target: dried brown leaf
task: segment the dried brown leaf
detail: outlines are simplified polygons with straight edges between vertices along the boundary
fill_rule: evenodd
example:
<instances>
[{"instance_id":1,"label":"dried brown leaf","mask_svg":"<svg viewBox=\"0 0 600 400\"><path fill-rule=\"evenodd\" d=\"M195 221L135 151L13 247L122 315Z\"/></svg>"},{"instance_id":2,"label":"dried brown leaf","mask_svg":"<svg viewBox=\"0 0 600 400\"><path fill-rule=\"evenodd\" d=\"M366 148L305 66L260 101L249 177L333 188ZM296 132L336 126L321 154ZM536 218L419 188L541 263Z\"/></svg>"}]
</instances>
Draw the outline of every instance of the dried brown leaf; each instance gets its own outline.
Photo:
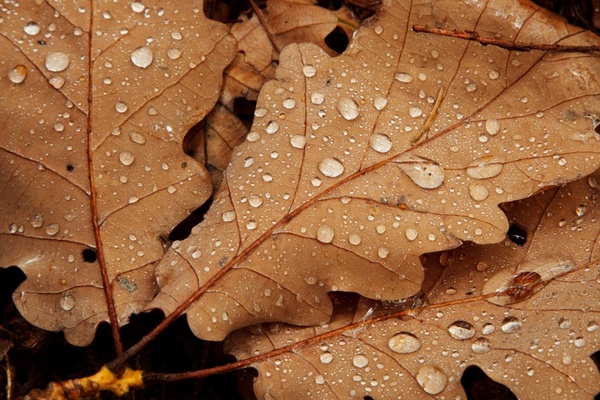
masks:
<instances>
[{"instance_id":1,"label":"dried brown leaf","mask_svg":"<svg viewBox=\"0 0 600 400\"><path fill-rule=\"evenodd\" d=\"M107 306L101 273L104 269L111 287L119 325L126 323L130 314L139 311L155 296L154 267L165 251L162 238L193 208L202 203L211 193L210 177L206 170L183 153L181 141L187 130L210 110L218 98L222 70L234 55L234 43L225 26L203 18L200 1L128 3L97 1L77 7L68 2L26 2L5 4L0 13L0 46L4 55L0 60L0 95L3 106L0 118L3 133L0 139L0 230L1 239L0 266L18 265L29 278L15 291L14 300L22 314L32 323L49 330L63 330L71 343L82 345L89 343L99 322L107 320Z\"/></svg>"},{"instance_id":2,"label":"dried brown leaf","mask_svg":"<svg viewBox=\"0 0 600 400\"><path fill-rule=\"evenodd\" d=\"M509 224L498 204L526 197L547 188L585 175L597 168L600 143L594 129L600 111L597 99L600 91L596 75L600 62L597 56L537 51L522 53L450 38L411 32L414 23L493 34L501 39L564 44L598 44L596 36L568 25L529 3L437 1L424 2L391 2L356 32L348 50L334 60L314 45L290 45L282 53L276 79L266 84L259 98L254 125L245 143L236 149L226 180L204 222L185 241L175 243L156 270L161 291L151 305L170 312L193 295L202 297L187 310L188 322L197 336L215 340L240 327L262 321L281 321L310 326L328 321L332 310L327 291L352 291L375 299L400 299L420 292L424 274L418 259L421 254L458 247L465 240L483 244L503 241Z\"/></svg>"}]
</instances>

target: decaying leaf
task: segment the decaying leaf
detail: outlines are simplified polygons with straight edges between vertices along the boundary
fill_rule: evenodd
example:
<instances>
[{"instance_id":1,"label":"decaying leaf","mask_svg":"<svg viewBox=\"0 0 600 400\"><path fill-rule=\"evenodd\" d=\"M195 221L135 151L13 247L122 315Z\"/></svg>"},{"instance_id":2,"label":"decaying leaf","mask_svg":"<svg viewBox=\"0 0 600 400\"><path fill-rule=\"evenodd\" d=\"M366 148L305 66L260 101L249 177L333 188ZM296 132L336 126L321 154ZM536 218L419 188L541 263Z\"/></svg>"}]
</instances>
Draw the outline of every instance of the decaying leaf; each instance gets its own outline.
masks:
<instances>
[{"instance_id":1,"label":"decaying leaf","mask_svg":"<svg viewBox=\"0 0 600 400\"><path fill-rule=\"evenodd\" d=\"M76 7L68 2L25 2L5 4L0 12L0 46L4 55L0 60L0 94L3 107L0 117L3 132L0 139L0 232L1 238L0 266L18 265L29 278L15 291L14 300L22 314L32 323L49 330L64 330L69 341L83 346L91 341L97 324L108 319L109 306L113 300L119 325L125 323L131 313L141 310L155 296L154 265L164 254L162 238L192 209L202 203L211 193L210 177L206 170L183 153L181 142L187 130L209 112L219 96L222 70L233 57L234 43L225 26L203 18L201 1L171 2L165 1L122 3L96 1Z\"/></svg>"},{"instance_id":2,"label":"decaying leaf","mask_svg":"<svg viewBox=\"0 0 600 400\"><path fill-rule=\"evenodd\" d=\"M310 398L335 399L360 398L466 398L460 380L467 367L477 365L492 379L505 385L520 399L592 399L600 390L600 372L590 356L600 347L598 262L597 251L600 228L596 222L600 217L598 181L600 173L596 172L589 180L583 179L559 189L552 189L514 205L509 216L525 226L528 233L527 243L522 246L509 242L483 246L470 244L456 249L454 261L444 269L433 289L426 294L430 305L389 316L378 316L373 302L366 308L340 310L328 325L315 328L299 328L277 324L264 325L234 333L226 344L238 358L243 359L308 339L310 343L275 357L268 357L252 365L260 372L254 388L258 397L295 399ZM542 285L524 286L523 272L544 277ZM509 283L499 297L485 297L491 285ZM366 315L374 320L351 325L364 319ZM349 324L351 329L332 332Z\"/></svg>"},{"instance_id":3,"label":"decaying leaf","mask_svg":"<svg viewBox=\"0 0 600 400\"><path fill-rule=\"evenodd\" d=\"M600 66L598 56L536 51L523 53L446 37L412 32L413 23L464 30L516 41L570 44L597 44L599 39L591 34L568 25L527 2L464 2L442 1L390 1L356 33L346 53L333 59L315 45L291 45L283 51L275 80L266 84L259 97L254 123L245 143L237 148L222 187L203 223L184 241L175 243L156 270L161 291L150 306L170 312L193 295L201 297L186 312L194 334L214 341L241 327L261 321L280 321L303 325L327 323L332 310L327 291L352 291L374 299L402 299L420 291L424 276L418 255L458 247L463 240L483 244L503 241L509 224L498 204L527 197L542 190L591 173L598 165L599 142L594 123L600 113L598 98L600 88L595 73Z\"/></svg>"}]
</instances>

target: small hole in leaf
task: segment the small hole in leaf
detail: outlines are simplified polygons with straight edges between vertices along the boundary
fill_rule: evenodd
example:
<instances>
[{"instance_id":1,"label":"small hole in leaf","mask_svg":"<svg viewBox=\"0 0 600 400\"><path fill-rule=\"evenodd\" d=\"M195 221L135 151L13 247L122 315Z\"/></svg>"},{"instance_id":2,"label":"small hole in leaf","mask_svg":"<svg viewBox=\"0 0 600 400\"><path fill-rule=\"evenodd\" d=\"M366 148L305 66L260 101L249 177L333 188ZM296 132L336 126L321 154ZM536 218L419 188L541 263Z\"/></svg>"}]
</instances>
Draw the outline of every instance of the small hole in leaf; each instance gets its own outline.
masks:
<instances>
[{"instance_id":1,"label":"small hole in leaf","mask_svg":"<svg viewBox=\"0 0 600 400\"><path fill-rule=\"evenodd\" d=\"M365 396L364 395L363 400L374 400L374 398L370 396Z\"/></svg>"},{"instance_id":2,"label":"small hole in leaf","mask_svg":"<svg viewBox=\"0 0 600 400\"><path fill-rule=\"evenodd\" d=\"M82 255L84 262L91 263L95 262L97 258L97 255L95 251L96 250L90 249L89 248L82 251Z\"/></svg>"},{"instance_id":3,"label":"small hole in leaf","mask_svg":"<svg viewBox=\"0 0 600 400\"><path fill-rule=\"evenodd\" d=\"M340 0L317 0L317 5L326 9L334 11L340 9L342 5L342 1Z\"/></svg>"},{"instance_id":4,"label":"small hole in leaf","mask_svg":"<svg viewBox=\"0 0 600 400\"><path fill-rule=\"evenodd\" d=\"M42 40L38 40L37 44L38 43L40 45L46 45L46 41Z\"/></svg>"},{"instance_id":5,"label":"small hole in leaf","mask_svg":"<svg viewBox=\"0 0 600 400\"><path fill-rule=\"evenodd\" d=\"M600 135L600 123L598 123L595 127L594 129L596 133Z\"/></svg>"},{"instance_id":6,"label":"small hole in leaf","mask_svg":"<svg viewBox=\"0 0 600 400\"><path fill-rule=\"evenodd\" d=\"M72 172L75 168L72 164L68 164L66 167L66 169L68 172Z\"/></svg>"},{"instance_id":7,"label":"small hole in leaf","mask_svg":"<svg viewBox=\"0 0 600 400\"><path fill-rule=\"evenodd\" d=\"M467 395L467 400L518 400L511 390L504 385L495 381L490 378L477 366L469 366L465 371L461 379L461 383Z\"/></svg>"},{"instance_id":8,"label":"small hole in leaf","mask_svg":"<svg viewBox=\"0 0 600 400\"><path fill-rule=\"evenodd\" d=\"M210 207L212 203L212 199L209 199L201 206L196 209L187 217L176 226L173 229L170 233L168 237L169 241L181 240L185 239L190 235L192 228L198 224L203 220L206 213Z\"/></svg>"},{"instance_id":9,"label":"small hole in leaf","mask_svg":"<svg viewBox=\"0 0 600 400\"><path fill-rule=\"evenodd\" d=\"M522 246L526 243L527 239L527 233L525 229L521 226L517 224L513 223L514 224L511 224L507 233L508 238L514 243L520 246Z\"/></svg>"},{"instance_id":10,"label":"small hole in leaf","mask_svg":"<svg viewBox=\"0 0 600 400\"><path fill-rule=\"evenodd\" d=\"M249 100L241 97L237 97L234 101L233 107L236 114L241 120L251 122L253 121L254 113L256 106L256 101Z\"/></svg>"},{"instance_id":11,"label":"small hole in leaf","mask_svg":"<svg viewBox=\"0 0 600 400\"><path fill-rule=\"evenodd\" d=\"M337 26L329 35L327 35L324 41L327 46L336 52L341 54L345 51L349 43L348 37L344 30L341 27Z\"/></svg>"}]
</instances>

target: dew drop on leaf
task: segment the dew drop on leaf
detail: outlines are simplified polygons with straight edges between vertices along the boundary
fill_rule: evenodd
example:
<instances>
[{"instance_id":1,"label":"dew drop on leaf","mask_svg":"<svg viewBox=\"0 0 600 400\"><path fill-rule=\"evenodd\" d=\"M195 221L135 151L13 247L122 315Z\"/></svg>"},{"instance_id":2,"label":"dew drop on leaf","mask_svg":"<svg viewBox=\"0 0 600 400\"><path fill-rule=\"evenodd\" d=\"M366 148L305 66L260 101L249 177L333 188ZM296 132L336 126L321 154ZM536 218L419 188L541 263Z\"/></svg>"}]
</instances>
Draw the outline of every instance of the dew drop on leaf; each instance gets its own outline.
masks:
<instances>
[{"instance_id":1,"label":"dew drop on leaf","mask_svg":"<svg viewBox=\"0 0 600 400\"><path fill-rule=\"evenodd\" d=\"M472 344L471 347L473 352L477 354L481 354L489 352L491 349L491 345L490 341L486 338L482 337L478 337L480 338L475 339Z\"/></svg>"},{"instance_id":2,"label":"dew drop on leaf","mask_svg":"<svg viewBox=\"0 0 600 400\"><path fill-rule=\"evenodd\" d=\"M503 332L508 333L512 333L516 332L520 329L522 325L521 321L517 318L513 316L508 316L502 321L501 328Z\"/></svg>"},{"instance_id":3,"label":"dew drop on leaf","mask_svg":"<svg viewBox=\"0 0 600 400\"><path fill-rule=\"evenodd\" d=\"M415 229L411 228L407 228L405 232L406 237L408 240L412 242L413 241L417 238L418 234L418 233Z\"/></svg>"},{"instance_id":4,"label":"dew drop on leaf","mask_svg":"<svg viewBox=\"0 0 600 400\"><path fill-rule=\"evenodd\" d=\"M469 193L472 199L476 201L482 201L486 199L489 195L489 191L488 190L485 186L478 184L474 184L469 186Z\"/></svg>"},{"instance_id":5,"label":"dew drop on leaf","mask_svg":"<svg viewBox=\"0 0 600 400\"><path fill-rule=\"evenodd\" d=\"M115 105L115 110L119 113L124 113L128 110L128 106L123 102L117 102Z\"/></svg>"},{"instance_id":6,"label":"dew drop on leaf","mask_svg":"<svg viewBox=\"0 0 600 400\"><path fill-rule=\"evenodd\" d=\"M283 107L287 109L292 109L295 107L296 103L296 102L294 99L290 98L283 100Z\"/></svg>"},{"instance_id":7,"label":"dew drop on leaf","mask_svg":"<svg viewBox=\"0 0 600 400\"><path fill-rule=\"evenodd\" d=\"M147 68L152 63L153 59L153 53L151 49L147 46L143 46L138 48L132 52L130 58L134 65L140 68Z\"/></svg>"},{"instance_id":8,"label":"dew drop on leaf","mask_svg":"<svg viewBox=\"0 0 600 400\"><path fill-rule=\"evenodd\" d=\"M349 243L355 246L359 245L361 243L362 239L360 235L356 234L351 234L348 239Z\"/></svg>"},{"instance_id":9,"label":"dew drop on leaf","mask_svg":"<svg viewBox=\"0 0 600 400\"><path fill-rule=\"evenodd\" d=\"M30 221L32 227L36 228L40 228L44 223L44 218L42 214L40 213L36 213L32 218Z\"/></svg>"},{"instance_id":10,"label":"dew drop on leaf","mask_svg":"<svg viewBox=\"0 0 600 400\"><path fill-rule=\"evenodd\" d=\"M230 222L235 220L236 216L236 215L235 211L231 211L231 210L229 211L225 211L222 215L222 220L225 222Z\"/></svg>"},{"instance_id":11,"label":"dew drop on leaf","mask_svg":"<svg viewBox=\"0 0 600 400\"><path fill-rule=\"evenodd\" d=\"M441 393L445 388L447 384L448 380L447 376L439 367L431 365L423 365L419 370L416 376L417 381L426 393L433 395Z\"/></svg>"},{"instance_id":12,"label":"dew drop on leaf","mask_svg":"<svg viewBox=\"0 0 600 400\"><path fill-rule=\"evenodd\" d=\"M423 113L423 111L418 107L411 107L409 110L409 116L413 118L417 118L421 116Z\"/></svg>"},{"instance_id":13,"label":"dew drop on leaf","mask_svg":"<svg viewBox=\"0 0 600 400\"><path fill-rule=\"evenodd\" d=\"M312 65L304 65L302 69L304 76L309 78L315 76L316 72L316 70L314 66Z\"/></svg>"},{"instance_id":14,"label":"dew drop on leaf","mask_svg":"<svg viewBox=\"0 0 600 400\"><path fill-rule=\"evenodd\" d=\"M379 96L374 99L374 103L373 103L376 110L380 111L384 109L386 107L387 103L387 98L386 98L382 96Z\"/></svg>"},{"instance_id":15,"label":"dew drop on leaf","mask_svg":"<svg viewBox=\"0 0 600 400\"><path fill-rule=\"evenodd\" d=\"M321 363L326 364L330 364L333 360L333 354L329 352L323 352L319 357Z\"/></svg>"},{"instance_id":16,"label":"dew drop on leaf","mask_svg":"<svg viewBox=\"0 0 600 400\"><path fill-rule=\"evenodd\" d=\"M407 354L412 353L418 351L421 347L421 342L416 336L411 333L407 332L400 332L389 339L388 344L389 348L393 351L400 354Z\"/></svg>"},{"instance_id":17,"label":"dew drop on leaf","mask_svg":"<svg viewBox=\"0 0 600 400\"><path fill-rule=\"evenodd\" d=\"M27 68L23 65L18 65L8 71L8 77L10 81L16 84L22 83L26 78L27 76Z\"/></svg>"},{"instance_id":18,"label":"dew drop on leaf","mask_svg":"<svg viewBox=\"0 0 600 400\"><path fill-rule=\"evenodd\" d=\"M331 243L333 240L335 233L334 228L328 225L322 225L318 228L317 233L317 240L322 243Z\"/></svg>"},{"instance_id":19,"label":"dew drop on leaf","mask_svg":"<svg viewBox=\"0 0 600 400\"><path fill-rule=\"evenodd\" d=\"M488 335L493 333L495 330L496 329L494 325L490 323L485 323L482 328L482 332L484 335Z\"/></svg>"},{"instance_id":20,"label":"dew drop on leaf","mask_svg":"<svg viewBox=\"0 0 600 400\"><path fill-rule=\"evenodd\" d=\"M133 131L129 133L129 134L131 141L137 144L138 144L142 145L146 143L146 139L144 135L138 132L134 131Z\"/></svg>"},{"instance_id":21,"label":"dew drop on leaf","mask_svg":"<svg viewBox=\"0 0 600 400\"><path fill-rule=\"evenodd\" d=\"M54 76L49 79L49 83L56 89L60 89L64 86L65 82L66 81L64 77L60 76Z\"/></svg>"},{"instance_id":22,"label":"dew drop on leaf","mask_svg":"<svg viewBox=\"0 0 600 400\"><path fill-rule=\"evenodd\" d=\"M324 94L319 92L315 92L311 94L311 102L316 105L319 105L323 103L324 101Z\"/></svg>"},{"instance_id":23,"label":"dew drop on leaf","mask_svg":"<svg viewBox=\"0 0 600 400\"><path fill-rule=\"evenodd\" d=\"M46 57L45 61L45 65L47 70L53 72L60 72L65 70L68 68L70 61L68 55L62 52L50 52Z\"/></svg>"},{"instance_id":24,"label":"dew drop on leaf","mask_svg":"<svg viewBox=\"0 0 600 400\"><path fill-rule=\"evenodd\" d=\"M343 174L345 168L341 162L335 158L327 157L322 160L318 165L319 171L324 175L331 178L335 178Z\"/></svg>"},{"instance_id":25,"label":"dew drop on leaf","mask_svg":"<svg viewBox=\"0 0 600 400\"><path fill-rule=\"evenodd\" d=\"M298 149L302 149L305 147L306 143L306 137L303 135L293 135L290 139L291 146Z\"/></svg>"},{"instance_id":26,"label":"dew drop on leaf","mask_svg":"<svg viewBox=\"0 0 600 400\"><path fill-rule=\"evenodd\" d=\"M63 310L68 311L72 310L75 306L75 299L72 294L68 291L65 291L62 295L60 301L60 305Z\"/></svg>"},{"instance_id":27,"label":"dew drop on leaf","mask_svg":"<svg viewBox=\"0 0 600 400\"><path fill-rule=\"evenodd\" d=\"M475 335L476 331L473 325L465 321L460 320L454 322L448 326L448 331L451 337L458 340L466 340L471 338Z\"/></svg>"},{"instance_id":28,"label":"dew drop on leaf","mask_svg":"<svg viewBox=\"0 0 600 400\"><path fill-rule=\"evenodd\" d=\"M126 151L119 153L119 159L122 164L126 166L128 166L132 164L135 158L133 154L130 152Z\"/></svg>"},{"instance_id":29,"label":"dew drop on leaf","mask_svg":"<svg viewBox=\"0 0 600 400\"><path fill-rule=\"evenodd\" d=\"M349 120L353 120L357 118L359 114L359 108L357 103L353 99L345 97L342 97L337 104L337 108L344 119Z\"/></svg>"},{"instance_id":30,"label":"dew drop on leaf","mask_svg":"<svg viewBox=\"0 0 600 400\"><path fill-rule=\"evenodd\" d=\"M355 367L359 368L363 368L367 366L369 362L368 357L363 354L359 354L354 356L352 362Z\"/></svg>"},{"instance_id":31,"label":"dew drop on leaf","mask_svg":"<svg viewBox=\"0 0 600 400\"><path fill-rule=\"evenodd\" d=\"M52 236L56 235L60 230L60 226L58 224L54 223L49 225L48 225L45 230L47 235Z\"/></svg>"},{"instance_id":32,"label":"dew drop on leaf","mask_svg":"<svg viewBox=\"0 0 600 400\"><path fill-rule=\"evenodd\" d=\"M279 125L277 122L273 121L272 121L268 123L268 124L265 131L269 134L273 134L277 132L279 129Z\"/></svg>"},{"instance_id":33,"label":"dew drop on leaf","mask_svg":"<svg viewBox=\"0 0 600 400\"><path fill-rule=\"evenodd\" d=\"M500 128L499 122L497 120L493 119L488 119L485 124L486 130L491 136L495 135L499 132Z\"/></svg>"},{"instance_id":34,"label":"dew drop on leaf","mask_svg":"<svg viewBox=\"0 0 600 400\"><path fill-rule=\"evenodd\" d=\"M41 29L40 25L36 22L31 22L27 23L24 27L24 31L27 35L34 36L39 34L41 30Z\"/></svg>"},{"instance_id":35,"label":"dew drop on leaf","mask_svg":"<svg viewBox=\"0 0 600 400\"><path fill-rule=\"evenodd\" d=\"M392 142L390 138L386 135L378 133L374 133L376 134L371 135L369 142L371 148L376 151L383 154L389 152L392 147Z\"/></svg>"},{"instance_id":36,"label":"dew drop on leaf","mask_svg":"<svg viewBox=\"0 0 600 400\"><path fill-rule=\"evenodd\" d=\"M403 83L410 83L413 81L413 77L411 74L405 73L398 73L395 75L395 79Z\"/></svg>"}]
</instances>

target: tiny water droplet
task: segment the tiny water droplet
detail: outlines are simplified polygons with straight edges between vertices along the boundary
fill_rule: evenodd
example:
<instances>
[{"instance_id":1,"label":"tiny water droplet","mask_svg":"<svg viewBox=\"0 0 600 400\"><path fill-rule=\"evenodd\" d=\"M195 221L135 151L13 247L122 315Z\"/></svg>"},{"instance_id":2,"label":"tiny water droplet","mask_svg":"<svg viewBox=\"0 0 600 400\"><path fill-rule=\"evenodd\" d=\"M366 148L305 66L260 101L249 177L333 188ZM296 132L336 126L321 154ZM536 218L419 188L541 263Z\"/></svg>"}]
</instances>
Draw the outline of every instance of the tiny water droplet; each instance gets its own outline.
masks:
<instances>
[{"instance_id":1,"label":"tiny water droplet","mask_svg":"<svg viewBox=\"0 0 600 400\"><path fill-rule=\"evenodd\" d=\"M222 220L225 222L230 222L235 220L236 216L236 215L235 211L231 211L231 210L229 211L225 211L222 215Z\"/></svg>"},{"instance_id":2,"label":"tiny water droplet","mask_svg":"<svg viewBox=\"0 0 600 400\"><path fill-rule=\"evenodd\" d=\"M448 331L451 337L458 340L466 340L471 338L475 335L476 331L473 325L465 321L459 320L454 322L448 326Z\"/></svg>"},{"instance_id":3,"label":"tiny water droplet","mask_svg":"<svg viewBox=\"0 0 600 400\"><path fill-rule=\"evenodd\" d=\"M322 180L320 178L316 177L315 176L312 180L311 178L311 183L314 187L318 187L322 184Z\"/></svg>"},{"instance_id":4,"label":"tiny water droplet","mask_svg":"<svg viewBox=\"0 0 600 400\"><path fill-rule=\"evenodd\" d=\"M516 332L520 329L522 325L521 321L517 318L513 316L510 316L505 318L502 322L501 328L503 332L508 333L512 333Z\"/></svg>"},{"instance_id":5,"label":"tiny water droplet","mask_svg":"<svg viewBox=\"0 0 600 400\"><path fill-rule=\"evenodd\" d=\"M44 219L43 215L40 213L36 213L32 218L30 221L31 225L35 228L39 228L43 225L45 220Z\"/></svg>"},{"instance_id":6,"label":"tiny water droplet","mask_svg":"<svg viewBox=\"0 0 600 400\"><path fill-rule=\"evenodd\" d=\"M327 157L322 160L318 165L319 171L324 175L331 178L335 178L343 174L345 168L341 162L335 158Z\"/></svg>"},{"instance_id":7,"label":"tiny water droplet","mask_svg":"<svg viewBox=\"0 0 600 400\"><path fill-rule=\"evenodd\" d=\"M139 67L144 69L151 65L153 58L153 53L151 49L147 46L142 46L133 51L130 56L131 60L135 66Z\"/></svg>"},{"instance_id":8,"label":"tiny water droplet","mask_svg":"<svg viewBox=\"0 0 600 400\"><path fill-rule=\"evenodd\" d=\"M256 229L257 225L256 221L252 220L251 220L246 224L246 228L249 230L253 230Z\"/></svg>"},{"instance_id":9,"label":"tiny water droplet","mask_svg":"<svg viewBox=\"0 0 600 400\"><path fill-rule=\"evenodd\" d=\"M488 75L491 80L495 80L499 78L499 72L495 70L490 70L488 74Z\"/></svg>"},{"instance_id":10,"label":"tiny water droplet","mask_svg":"<svg viewBox=\"0 0 600 400\"><path fill-rule=\"evenodd\" d=\"M360 235L356 234L350 234L348 239L349 243L355 246L359 245L361 243L362 239Z\"/></svg>"},{"instance_id":11,"label":"tiny water droplet","mask_svg":"<svg viewBox=\"0 0 600 400\"><path fill-rule=\"evenodd\" d=\"M317 240L322 243L331 243L333 240L335 233L334 228L328 225L322 225L318 228L317 233Z\"/></svg>"},{"instance_id":12,"label":"tiny water droplet","mask_svg":"<svg viewBox=\"0 0 600 400\"><path fill-rule=\"evenodd\" d=\"M384 247L380 247L378 250L378 256L382 259L386 259L389 254L390 250Z\"/></svg>"},{"instance_id":13,"label":"tiny water droplet","mask_svg":"<svg viewBox=\"0 0 600 400\"><path fill-rule=\"evenodd\" d=\"M119 113L124 113L128 110L128 106L123 102L117 102L115 105L115 110Z\"/></svg>"},{"instance_id":14,"label":"tiny water droplet","mask_svg":"<svg viewBox=\"0 0 600 400\"><path fill-rule=\"evenodd\" d=\"M47 70L53 72L60 72L65 70L68 68L70 61L68 55L62 52L50 52L46 57L45 61L45 65Z\"/></svg>"},{"instance_id":15,"label":"tiny water droplet","mask_svg":"<svg viewBox=\"0 0 600 400\"><path fill-rule=\"evenodd\" d=\"M349 120L353 120L357 118L359 114L359 108L357 103L353 99L346 97L341 97L337 104L337 108L344 119Z\"/></svg>"},{"instance_id":16,"label":"tiny water droplet","mask_svg":"<svg viewBox=\"0 0 600 400\"><path fill-rule=\"evenodd\" d=\"M575 210L575 213L577 217L582 217L586 215L588 211L588 209L587 205L583 204L581 204L577 206Z\"/></svg>"},{"instance_id":17,"label":"tiny water droplet","mask_svg":"<svg viewBox=\"0 0 600 400\"><path fill-rule=\"evenodd\" d=\"M52 236L56 235L60 230L60 226L58 224L54 223L49 225L48 225L45 230L47 235Z\"/></svg>"},{"instance_id":18,"label":"tiny water droplet","mask_svg":"<svg viewBox=\"0 0 600 400\"><path fill-rule=\"evenodd\" d=\"M119 155L119 159L122 164L126 166L128 166L132 164L135 158L133 154L131 152L125 151L126 152L121 152Z\"/></svg>"},{"instance_id":19,"label":"tiny water droplet","mask_svg":"<svg viewBox=\"0 0 600 400\"><path fill-rule=\"evenodd\" d=\"M62 295L60 301L60 305L63 310L68 311L72 310L75 306L76 302L74 297L69 291L65 291Z\"/></svg>"},{"instance_id":20,"label":"tiny water droplet","mask_svg":"<svg viewBox=\"0 0 600 400\"><path fill-rule=\"evenodd\" d=\"M388 152L392 149L393 144L390 138L386 135L378 133L374 133L376 134L371 135L369 142L371 148L376 151L383 154Z\"/></svg>"},{"instance_id":21,"label":"tiny water droplet","mask_svg":"<svg viewBox=\"0 0 600 400\"><path fill-rule=\"evenodd\" d=\"M38 35L40 33L41 29L40 25L36 22L33 22L33 21L26 24L23 29L26 34L32 36Z\"/></svg>"},{"instance_id":22,"label":"tiny water droplet","mask_svg":"<svg viewBox=\"0 0 600 400\"><path fill-rule=\"evenodd\" d=\"M448 380L447 376L439 367L431 365L423 365L419 370L416 376L418 382L425 392L429 394L434 395L441 393L445 388L447 384Z\"/></svg>"},{"instance_id":23,"label":"tiny water droplet","mask_svg":"<svg viewBox=\"0 0 600 400\"><path fill-rule=\"evenodd\" d=\"M8 77L10 81L16 84L22 83L26 78L27 76L27 68L23 65L18 65L8 71Z\"/></svg>"},{"instance_id":24,"label":"tiny water droplet","mask_svg":"<svg viewBox=\"0 0 600 400\"><path fill-rule=\"evenodd\" d=\"M418 351L421 347L421 342L416 336L411 333L407 332L401 332L389 338L388 345L393 352L401 354L407 354L412 353Z\"/></svg>"},{"instance_id":25,"label":"tiny water droplet","mask_svg":"<svg viewBox=\"0 0 600 400\"><path fill-rule=\"evenodd\" d=\"M315 378L315 383L321 385L325 383L325 377L324 379L323 375L316 375Z\"/></svg>"}]
</instances>

